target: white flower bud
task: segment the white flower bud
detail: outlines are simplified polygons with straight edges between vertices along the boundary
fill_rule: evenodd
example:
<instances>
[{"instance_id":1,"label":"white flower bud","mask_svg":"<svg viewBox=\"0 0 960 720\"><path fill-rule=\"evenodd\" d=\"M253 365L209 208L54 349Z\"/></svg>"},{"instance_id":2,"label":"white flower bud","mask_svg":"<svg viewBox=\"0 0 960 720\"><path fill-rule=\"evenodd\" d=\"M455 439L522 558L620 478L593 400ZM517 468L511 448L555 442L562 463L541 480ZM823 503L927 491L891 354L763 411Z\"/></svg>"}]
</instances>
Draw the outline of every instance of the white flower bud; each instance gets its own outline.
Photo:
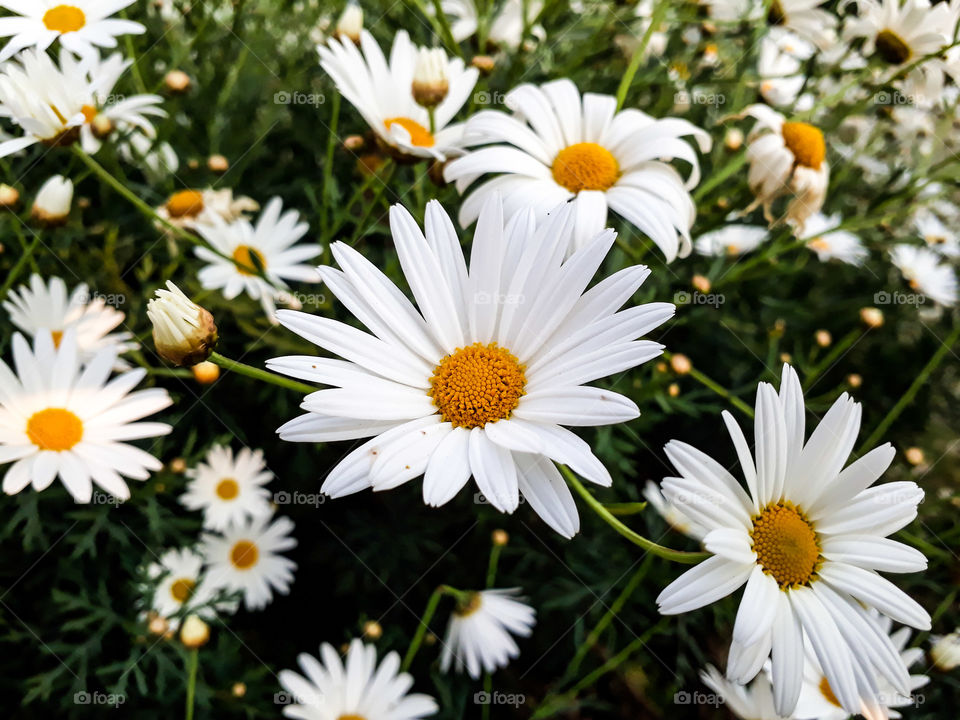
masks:
<instances>
[{"instance_id":1,"label":"white flower bud","mask_svg":"<svg viewBox=\"0 0 960 720\"><path fill-rule=\"evenodd\" d=\"M412 90L414 98L419 105L428 108L437 107L446 97L449 90L449 81L446 73L447 65L447 57L444 51L438 48L419 48L417 53Z\"/></svg>"},{"instance_id":2,"label":"white flower bud","mask_svg":"<svg viewBox=\"0 0 960 720\"><path fill-rule=\"evenodd\" d=\"M356 43L360 42L364 16L362 8L357 4L350 2L344 9L336 25L336 35L341 38L345 37Z\"/></svg>"},{"instance_id":3,"label":"white flower bud","mask_svg":"<svg viewBox=\"0 0 960 720\"><path fill-rule=\"evenodd\" d=\"M73 199L74 187L72 181L61 176L57 175L47 180L37 194L32 210L32 217L41 224L48 226L56 226L65 224L69 216Z\"/></svg>"},{"instance_id":4,"label":"white flower bud","mask_svg":"<svg viewBox=\"0 0 960 720\"><path fill-rule=\"evenodd\" d=\"M173 283L168 281L167 286L168 290L156 290L156 297L148 303L147 314L153 326L153 337L157 352L162 357L177 366L193 366L206 360L215 347L218 337L217 329L212 316L208 311L189 300Z\"/></svg>"}]
</instances>

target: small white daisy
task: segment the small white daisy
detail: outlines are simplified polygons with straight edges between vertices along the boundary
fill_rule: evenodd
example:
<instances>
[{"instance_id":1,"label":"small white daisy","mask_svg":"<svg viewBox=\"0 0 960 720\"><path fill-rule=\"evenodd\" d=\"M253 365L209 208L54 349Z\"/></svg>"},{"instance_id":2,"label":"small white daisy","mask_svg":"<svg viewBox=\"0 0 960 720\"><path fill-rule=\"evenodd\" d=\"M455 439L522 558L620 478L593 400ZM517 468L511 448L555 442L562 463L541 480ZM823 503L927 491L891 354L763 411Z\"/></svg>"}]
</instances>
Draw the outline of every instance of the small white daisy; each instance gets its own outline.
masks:
<instances>
[{"instance_id":1,"label":"small white daisy","mask_svg":"<svg viewBox=\"0 0 960 720\"><path fill-rule=\"evenodd\" d=\"M844 393L805 442L805 408L799 378L792 368L785 364L779 394L770 384L761 383L757 393L754 454L733 415L722 413L735 447L748 492L722 465L684 442L672 441L664 449L681 476L663 480L663 495L708 530L703 546L714 555L674 581L657 597L661 612L670 615L691 611L719 600L746 585L736 618L726 674L730 679L743 684L754 677L770 657L776 711L788 716L797 705L803 680L803 653L808 647L820 662L841 705L854 715L861 710L861 699L876 700L878 688L867 681L876 671L904 696L910 693L909 675L895 647L867 610L873 607L896 621L922 629L930 628L930 617L916 602L878 572L914 572L926 569L926 558L914 548L886 538L915 519L924 492L913 482L893 482L871 487L892 461L895 453L889 444L874 449L844 468L859 433L861 408Z\"/></svg>"},{"instance_id":2,"label":"small white daisy","mask_svg":"<svg viewBox=\"0 0 960 720\"><path fill-rule=\"evenodd\" d=\"M472 679L478 679L482 672L491 673L505 666L520 654L514 636L529 637L535 622L535 610L515 597L519 589L501 590L494 589L476 592L468 592L452 613L448 626L441 656L441 671L448 672L454 664L458 673L465 668Z\"/></svg>"},{"instance_id":3,"label":"small white daisy","mask_svg":"<svg viewBox=\"0 0 960 720\"><path fill-rule=\"evenodd\" d=\"M700 676L705 685L714 691L728 710L742 720L787 720L777 713L774 706L773 689L768 676L764 673L759 674L749 685L744 685L727 680L713 665L707 665L704 671L701 671Z\"/></svg>"},{"instance_id":4,"label":"small white daisy","mask_svg":"<svg viewBox=\"0 0 960 720\"><path fill-rule=\"evenodd\" d=\"M14 495L29 485L41 492L58 476L77 503L90 503L94 483L118 499L125 500L131 496L122 476L144 481L163 466L156 458L126 441L167 435L172 429L168 424L138 421L173 404L165 389L155 388L130 392L146 376L146 369L134 369L108 381L119 351L115 344L100 349L85 367L80 362L75 327L65 331L57 348L50 332L38 331L33 351L21 333L13 335L13 355L16 373L0 360L0 463L13 463L3 479L3 491Z\"/></svg>"},{"instance_id":5,"label":"small white daisy","mask_svg":"<svg viewBox=\"0 0 960 720\"><path fill-rule=\"evenodd\" d=\"M954 269L949 265L942 262L942 258L936 253L928 248L902 244L898 244L891 249L891 259L913 290L944 306L954 306L958 298L958 282Z\"/></svg>"},{"instance_id":6,"label":"small white daisy","mask_svg":"<svg viewBox=\"0 0 960 720\"><path fill-rule=\"evenodd\" d=\"M858 236L848 231L834 229L840 225L842 218L838 213L827 217L821 213L816 213L809 218L805 224L803 240L807 243L807 247L816 253L820 261L836 260L856 266L861 266L867 258L869 253Z\"/></svg>"},{"instance_id":7,"label":"small white daisy","mask_svg":"<svg viewBox=\"0 0 960 720\"><path fill-rule=\"evenodd\" d=\"M295 524L287 517L278 517L272 523L269 516L254 518L240 525L230 525L220 534L205 533L202 538L204 559L208 567L207 574L213 588L243 592L245 607L249 610L261 609L271 602L274 591L284 595L288 593L297 564L280 554L297 546L297 540L290 536Z\"/></svg>"},{"instance_id":8,"label":"small white daisy","mask_svg":"<svg viewBox=\"0 0 960 720\"><path fill-rule=\"evenodd\" d=\"M531 208L505 224L500 199L493 196L479 218L468 267L453 224L437 201L427 203L424 234L407 210L397 204L390 211L390 225L402 269L420 310L378 269L344 242L330 247L341 269L320 267L325 284L373 334L328 318L285 310L277 313L281 324L344 360L301 356L268 360L268 367L281 373L331 386L307 396L301 406L307 412L278 429L282 439L301 442L326 442L373 437L346 456L327 476L321 491L334 498L367 489L387 490L423 475L423 499L431 507L446 504L474 477L481 493L500 512L515 512L521 495L548 525L569 538L579 530L579 516L569 488L553 461L566 463L586 479L607 486L613 480L583 439L562 426L594 426L625 422L640 414L633 401L619 393L585 384L645 362L663 353L661 344L637 339L670 318L676 309L669 303L652 303L618 311L650 273L644 266L626 268L584 292L612 245L616 234L609 229L564 261L575 224L573 208L567 205L537 228Z\"/></svg>"},{"instance_id":9,"label":"small white daisy","mask_svg":"<svg viewBox=\"0 0 960 720\"><path fill-rule=\"evenodd\" d=\"M804 86L805 76L802 71L804 62L813 52L813 47L800 38L786 31L776 32L771 31L761 39L757 70L761 81L759 88L761 94L765 101L773 105L782 106L793 106Z\"/></svg>"},{"instance_id":10,"label":"small white daisy","mask_svg":"<svg viewBox=\"0 0 960 720\"><path fill-rule=\"evenodd\" d=\"M254 225L244 217L228 224L215 214L210 216L211 224L196 225L196 231L225 258L205 247L195 248L195 255L209 264L198 272L198 277L204 289L219 289L228 301L243 293L260 302L267 316L273 321L277 302L288 295L285 280L305 282L320 282L320 276L313 267L302 263L319 255L322 250L314 243L295 245L309 230L308 224L300 221L300 215L295 209L282 212L282 201L277 196L269 201Z\"/></svg>"},{"instance_id":11,"label":"small white daisy","mask_svg":"<svg viewBox=\"0 0 960 720\"><path fill-rule=\"evenodd\" d=\"M116 37L129 34L141 34L145 32L144 26L138 23L110 16L132 4L136 0L51 0L0 0L0 6L17 15L0 18L0 36L12 38L0 53L0 61L7 60L23 48L34 47L44 52L58 37L63 48L89 59L98 57L98 48L115 48L117 44Z\"/></svg>"},{"instance_id":12,"label":"small white daisy","mask_svg":"<svg viewBox=\"0 0 960 720\"><path fill-rule=\"evenodd\" d=\"M465 68L462 58L447 59L444 73L449 84L446 96L431 113L414 99L413 88L417 49L406 32L401 30L396 34L388 63L374 37L366 29L361 34L360 49L349 39L335 39L317 47L323 69L331 76L338 90L357 110L386 148L408 157L444 160L462 151L463 124L449 124L469 98L479 73L475 68Z\"/></svg>"},{"instance_id":13,"label":"small white daisy","mask_svg":"<svg viewBox=\"0 0 960 720\"><path fill-rule=\"evenodd\" d=\"M97 352L104 348L114 347L120 354L136 347L129 332L111 332L125 320L125 314L108 305L106 296L91 295L86 284L78 285L69 296L64 280L59 277L51 277L46 284L39 275L35 274L30 277L29 286L24 285L10 291L7 300L3 302L3 308L8 312L12 323L33 339L41 330L50 331L55 346L59 346L65 332L71 328L75 331L80 360L84 363L89 362Z\"/></svg>"},{"instance_id":14,"label":"small white daisy","mask_svg":"<svg viewBox=\"0 0 960 720\"><path fill-rule=\"evenodd\" d=\"M825 50L836 42L837 17L831 12L818 6L825 4L820 0L772 0L768 7L767 20L769 25L789 30ZM764 2L760 6L766 6Z\"/></svg>"},{"instance_id":15,"label":"small white daisy","mask_svg":"<svg viewBox=\"0 0 960 720\"><path fill-rule=\"evenodd\" d=\"M950 671L960 666L960 627L953 632L942 636L930 636L930 658L937 669L944 671Z\"/></svg>"},{"instance_id":16,"label":"small white daisy","mask_svg":"<svg viewBox=\"0 0 960 720\"><path fill-rule=\"evenodd\" d=\"M438 707L433 698L423 694L407 694L414 681L409 674L400 671L400 658L396 652L389 652L378 665L375 647L354 639L351 643L344 663L335 649L329 643L321 645L319 659L305 653L298 655L298 662L304 675L288 670L281 671L278 676L281 685L290 695L294 703L283 708L283 715L302 720L416 720L436 714Z\"/></svg>"},{"instance_id":17,"label":"small white daisy","mask_svg":"<svg viewBox=\"0 0 960 720\"><path fill-rule=\"evenodd\" d=\"M914 219L916 230L929 247L944 257L953 258L960 258L960 239L954 231L949 228L936 214L929 210L923 209L918 211Z\"/></svg>"},{"instance_id":18,"label":"small white daisy","mask_svg":"<svg viewBox=\"0 0 960 720\"><path fill-rule=\"evenodd\" d=\"M652 481L648 481L645 486L643 494L647 501L672 529L694 539L701 540L708 533L705 528L689 518L673 504L665 499L658 484Z\"/></svg>"},{"instance_id":19,"label":"small white daisy","mask_svg":"<svg viewBox=\"0 0 960 720\"><path fill-rule=\"evenodd\" d=\"M211 620L218 614L231 614L237 610L237 603L227 600L218 600L212 584L203 577L203 557L191 548L169 550L147 567L147 577L153 582L150 600L150 610L177 627L185 614L196 614L207 620Z\"/></svg>"},{"instance_id":20,"label":"small white daisy","mask_svg":"<svg viewBox=\"0 0 960 720\"><path fill-rule=\"evenodd\" d=\"M195 229L200 225L212 225L219 219L228 224L246 218L248 214L258 211L260 207L256 201L246 196L235 196L230 188L216 190L209 188L200 190L194 189L181 190L170 196L166 203L156 209L158 215L177 227Z\"/></svg>"},{"instance_id":21,"label":"small white daisy","mask_svg":"<svg viewBox=\"0 0 960 720\"><path fill-rule=\"evenodd\" d=\"M443 176L461 192L485 175L496 173L496 177L481 184L464 200L458 217L462 228L474 222L487 199L496 192L503 195L506 217L527 206L535 208L538 219L568 200L576 207L575 248L581 248L607 226L608 207L647 235L669 260L687 256L692 248L689 231L695 216L695 207L688 191L700 181L697 153L682 137L693 137L704 152L710 148L710 135L685 120L676 118L656 119L634 108L617 112L614 96L580 92L570 80L562 79L539 86L524 84L506 94L505 103L515 114L484 110L468 120L466 141L474 145L487 145L447 164ZM676 159L689 163L691 170L687 181L665 160Z\"/></svg>"},{"instance_id":22,"label":"small white daisy","mask_svg":"<svg viewBox=\"0 0 960 720\"><path fill-rule=\"evenodd\" d=\"M115 129L127 130L136 129L150 137L154 137L155 129L148 118L166 116L165 112L157 106L163 101L158 95L133 95L115 102L112 93L115 84L132 62L116 53L103 60L81 62L68 53L61 53L59 67L45 52L29 50L3 65L0 71L0 117L8 117L25 132L23 136L0 143L0 158L38 143L53 146L69 145L80 139L84 151L94 153L101 147L101 141Z\"/></svg>"},{"instance_id":23,"label":"small white daisy","mask_svg":"<svg viewBox=\"0 0 960 720\"><path fill-rule=\"evenodd\" d=\"M729 224L699 236L695 244L696 251L700 254L711 256L717 256L724 255L735 256L757 249L767 237L769 232L766 227Z\"/></svg>"},{"instance_id":24,"label":"small white daisy","mask_svg":"<svg viewBox=\"0 0 960 720\"><path fill-rule=\"evenodd\" d=\"M530 26L530 32L541 41L546 37L543 26L533 24L543 8L543 0L505 0L494 15L488 31L488 41L496 46L516 51L523 39L524 24ZM442 0L441 9L450 21L451 31L455 40L459 43L475 35L478 29L479 15L475 0ZM523 13L525 4L527 14L525 23ZM487 48L479 48L483 53Z\"/></svg>"},{"instance_id":25,"label":"small white daisy","mask_svg":"<svg viewBox=\"0 0 960 720\"><path fill-rule=\"evenodd\" d=\"M255 518L272 515L269 491L263 486L273 478L273 473L266 468L262 451L243 448L235 457L232 448L216 445L209 450L203 462L186 472L190 480L180 500L181 504L191 510L202 510L204 515L203 527L214 530L223 530L230 524L241 524Z\"/></svg>"}]
</instances>

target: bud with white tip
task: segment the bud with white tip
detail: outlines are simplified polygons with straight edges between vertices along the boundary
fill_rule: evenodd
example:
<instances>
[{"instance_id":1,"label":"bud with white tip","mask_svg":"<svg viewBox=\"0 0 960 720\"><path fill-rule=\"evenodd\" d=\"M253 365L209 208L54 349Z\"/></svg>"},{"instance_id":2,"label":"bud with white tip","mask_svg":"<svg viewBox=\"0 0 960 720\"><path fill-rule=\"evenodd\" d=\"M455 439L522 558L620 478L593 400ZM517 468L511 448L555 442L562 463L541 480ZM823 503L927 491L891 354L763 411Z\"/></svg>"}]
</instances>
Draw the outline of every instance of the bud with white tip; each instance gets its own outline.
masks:
<instances>
[{"instance_id":1,"label":"bud with white tip","mask_svg":"<svg viewBox=\"0 0 960 720\"><path fill-rule=\"evenodd\" d=\"M190 649L195 649L200 647L208 642L210 635L210 630L209 625L196 615L189 615L185 619L180 632L180 639L184 646Z\"/></svg>"},{"instance_id":2,"label":"bud with white tip","mask_svg":"<svg viewBox=\"0 0 960 720\"><path fill-rule=\"evenodd\" d=\"M946 671L952 670L960 665L960 628L952 633L942 636L930 636L931 644L930 655L934 664L939 670Z\"/></svg>"},{"instance_id":3,"label":"bud with white tip","mask_svg":"<svg viewBox=\"0 0 960 720\"><path fill-rule=\"evenodd\" d=\"M51 227L65 224L69 216L73 199L74 187L72 181L59 175L56 175L47 180L41 188L35 199L31 214L34 220L45 226Z\"/></svg>"},{"instance_id":4,"label":"bud with white tip","mask_svg":"<svg viewBox=\"0 0 960 720\"><path fill-rule=\"evenodd\" d=\"M363 9L358 5L351 2L344 9L337 23L335 32L338 37L347 38L358 44L360 40L363 27Z\"/></svg>"},{"instance_id":5,"label":"bud with white tip","mask_svg":"<svg viewBox=\"0 0 960 720\"><path fill-rule=\"evenodd\" d=\"M415 101L420 105L426 108L433 108L440 104L447 96L449 89L449 81L447 75L447 57L445 52L438 48L419 48L417 53L412 90Z\"/></svg>"},{"instance_id":6,"label":"bud with white tip","mask_svg":"<svg viewBox=\"0 0 960 720\"><path fill-rule=\"evenodd\" d=\"M192 302L173 283L168 281L166 290L156 290L156 298L148 303L147 314L153 326L153 336L156 349L160 356L177 366L193 366L206 360L212 352L218 339L217 327L212 316L208 311Z\"/></svg>"}]
</instances>

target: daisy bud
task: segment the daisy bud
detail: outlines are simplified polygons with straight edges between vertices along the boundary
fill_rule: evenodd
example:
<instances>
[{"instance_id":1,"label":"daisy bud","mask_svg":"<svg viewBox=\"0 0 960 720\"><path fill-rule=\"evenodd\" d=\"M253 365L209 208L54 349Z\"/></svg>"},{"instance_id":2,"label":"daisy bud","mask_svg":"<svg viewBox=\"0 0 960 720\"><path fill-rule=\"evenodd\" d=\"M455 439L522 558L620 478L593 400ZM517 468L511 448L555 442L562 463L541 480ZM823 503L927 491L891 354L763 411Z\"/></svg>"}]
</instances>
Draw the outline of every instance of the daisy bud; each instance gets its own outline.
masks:
<instances>
[{"instance_id":1,"label":"daisy bud","mask_svg":"<svg viewBox=\"0 0 960 720\"><path fill-rule=\"evenodd\" d=\"M247 686L242 682L238 682L233 684L231 688L231 694L237 698L241 698L245 696L247 691Z\"/></svg>"},{"instance_id":2,"label":"daisy bud","mask_svg":"<svg viewBox=\"0 0 960 720\"><path fill-rule=\"evenodd\" d=\"M210 635L210 630L209 625L196 615L189 615L184 621L180 633L180 639L184 646L190 649L195 649L204 645L208 642Z\"/></svg>"},{"instance_id":3,"label":"daisy bud","mask_svg":"<svg viewBox=\"0 0 960 720\"><path fill-rule=\"evenodd\" d=\"M363 636L372 640L376 640L382 637L383 631L382 627L377 621L367 621L363 627Z\"/></svg>"},{"instance_id":4,"label":"daisy bud","mask_svg":"<svg viewBox=\"0 0 960 720\"><path fill-rule=\"evenodd\" d=\"M413 97L418 104L428 109L436 107L445 99L449 90L449 83L446 73L447 57L444 51L438 48L420 48L417 55L412 86Z\"/></svg>"},{"instance_id":5,"label":"daisy bud","mask_svg":"<svg viewBox=\"0 0 960 720\"><path fill-rule=\"evenodd\" d=\"M497 529L493 531L491 538L493 544L496 546L502 547L507 545L509 541L509 535L504 529Z\"/></svg>"},{"instance_id":6,"label":"daisy bud","mask_svg":"<svg viewBox=\"0 0 960 720\"><path fill-rule=\"evenodd\" d=\"M185 458L179 457L172 460L169 465L169 470L176 474L183 474L187 468L187 464Z\"/></svg>"},{"instance_id":7,"label":"daisy bud","mask_svg":"<svg viewBox=\"0 0 960 720\"><path fill-rule=\"evenodd\" d=\"M865 307L860 310L860 317L862 322L868 327L872 329L880 328L884 323L884 314L880 309L873 307Z\"/></svg>"},{"instance_id":8,"label":"daisy bud","mask_svg":"<svg viewBox=\"0 0 960 720\"><path fill-rule=\"evenodd\" d=\"M65 224L69 216L73 198L74 185L71 181L61 176L57 175L47 180L37 194L31 213L34 220L43 225L49 227L59 226Z\"/></svg>"},{"instance_id":9,"label":"daisy bud","mask_svg":"<svg viewBox=\"0 0 960 720\"><path fill-rule=\"evenodd\" d=\"M156 298L148 303L147 314L153 326L153 336L156 349L160 356L177 366L192 366L207 359L215 346L218 339L217 327L212 316L208 311L189 300L173 283L168 281L167 286L168 290L156 290Z\"/></svg>"},{"instance_id":10,"label":"daisy bud","mask_svg":"<svg viewBox=\"0 0 960 720\"><path fill-rule=\"evenodd\" d=\"M477 55L472 58L471 62L471 66L477 69L482 75L488 75L495 69L495 62L494 58L488 55Z\"/></svg>"},{"instance_id":11,"label":"daisy bud","mask_svg":"<svg viewBox=\"0 0 960 720\"><path fill-rule=\"evenodd\" d=\"M7 209L13 209L18 205L20 198L20 192L15 188L6 184L0 184L0 208Z\"/></svg>"},{"instance_id":12,"label":"daisy bud","mask_svg":"<svg viewBox=\"0 0 960 720\"><path fill-rule=\"evenodd\" d=\"M196 364L191 367L191 371L195 380L202 385L209 385L216 381L220 375L220 367L209 361L205 361L200 363Z\"/></svg>"},{"instance_id":13,"label":"daisy bud","mask_svg":"<svg viewBox=\"0 0 960 720\"><path fill-rule=\"evenodd\" d=\"M226 173L230 166L228 159L224 155L216 154L210 156L207 161L208 169L212 172L219 174Z\"/></svg>"},{"instance_id":14,"label":"daisy bud","mask_svg":"<svg viewBox=\"0 0 960 720\"><path fill-rule=\"evenodd\" d=\"M820 347L825 348L832 344L832 336L830 332L826 330L822 329L815 332L815 341Z\"/></svg>"},{"instance_id":15,"label":"daisy bud","mask_svg":"<svg viewBox=\"0 0 960 720\"><path fill-rule=\"evenodd\" d=\"M655 367L656 371L660 373L666 373L668 368L667 364L661 361L656 364Z\"/></svg>"},{"instance_id":16,"label":"daisy bud","mask_svg":"<svg viewBox=\"0 0 960 720\"><path fill-rule=\"evenodd\" d=\"M150 633L159 636L165 635L169 629L168 621L155 613L151 613L148 623L148 629Z\"/></svg>"},{"instance_id":17,"label":"daisy bud","mask_svg":"<svg viewBox=\"0 0 960 720\"><path fill-rule=\"evenodd\" d=\"M343 144L344 149L350 151L354 151L362 149L366 143L362 135L351 135L344 139Z\"/></svg>"},{"instance_id":18,"label":"daisy bud","mask_svg":"<svg viewBox=\"0 0 960 720\"><path fill-rule=\"evenodd\" d=\"M910 465L917 466L923 464L925 459L925 455L922 449L917 447L910 447L905 450L904 454L907 461Z\"/></svg>"},{"instance_id":19,"label":"daisy bud","mask_svg":"<svg viewBox=\"0 0 960 720\"><path fill-rule=\"evenodd\" d=\"M727 150L734 152L740 149L744 141L744 134L739 128L730 128L726 133L724 139L724 144Z\"/></svg>"},{"instance_id":20,"label":"daisy bud","mask_svg":"<svg viewBox=\"0 0 960 720\"><path fill-rule=\"evenodd\" d=\"M192 82L190 76L186 73L180 70L171 70L164 78L166 89L172 93L179 94L186 92L190 87Z\"/></svg>"},{"instance_id":21,"label":"daisy bud","mask_svg":"<svg viewBox=\"0 0 960 720\"><path fill-rule=\"evenodd\" d=\"M692 277L691 284L693 288L702 293L709 293L712 287L710 280L706 277L698 274Z\"/></svg>"},{"instance_id":22,"label":"daisy bud","mask_svg":"<svg viewBox=\"0 0 960 720\"><path fill-rule=\"evenodd\" d=\"M792 356L790 353L782 352L779 357L781 363L792 363Z\"/></svg>"},{"instance_id":23,"label":"daisy bud","mask_svg":"<svg viewBox=\"0 0 960 720\"><path fill-rule=\"evenodd\" d=\"M668 395L673 398L678 397L680 393L680 389L679 384L673 383L668 386Z\"/></svg>"},{"instance_id":24,"label":"daisy bud","mask_svg":"<svg viewBox=\"0 0 960 720\"><path fill-rule=\"evenodd\" d=\"M847 376L846 381L847 385L852 388L859 388L862 384L863 380L861 375L853 373Z\"/></svg>"},{"instance_id":25,"label":"daisy bud","mask_svg":"<svg viewBox=\"0 0 960 720\"><path fill-rule=\"evenodd\" d=\"M676 374L681 375L688 374L692 369L692 363L688 357L682 354L676 354L671 357L670 362L671 367Z\"/></svg>"},{"instance_id":26,"label":"daisy bud","mask_svg":"<svg viewBox=\"0 0 960 720\"><path fill-rule=\"evenodd\" d=\"M345 8L337 23L335 31L336 36L341 38L346 38L357 44L359 44L363 27L363 11L361 7L354 3L349 3Z\"/></svg>"},{"instance_id":27,"label":"daisy bud","mask_svg":"<svg viewBox=\"0 0 960 720\"><path fill-rule=\"evenodd\" d=\"M105 139L111 134L115 128L113 121L108 116L101 114L97 114L91 122L91 128L95 137L99 139Z\"/></svg>"},{"instance_id":28,"label":"daisy bud","mask_svg":"<svg viewBox=\"0 0 960 720\"><path fill-rule=\"evenodd\" d=\"M948 671L960 666L960 630L959 630L944 636L932 636L931 639L933 643L930 650L930 656L934 664L939 670Z\"/></svg>"}]
</instances>

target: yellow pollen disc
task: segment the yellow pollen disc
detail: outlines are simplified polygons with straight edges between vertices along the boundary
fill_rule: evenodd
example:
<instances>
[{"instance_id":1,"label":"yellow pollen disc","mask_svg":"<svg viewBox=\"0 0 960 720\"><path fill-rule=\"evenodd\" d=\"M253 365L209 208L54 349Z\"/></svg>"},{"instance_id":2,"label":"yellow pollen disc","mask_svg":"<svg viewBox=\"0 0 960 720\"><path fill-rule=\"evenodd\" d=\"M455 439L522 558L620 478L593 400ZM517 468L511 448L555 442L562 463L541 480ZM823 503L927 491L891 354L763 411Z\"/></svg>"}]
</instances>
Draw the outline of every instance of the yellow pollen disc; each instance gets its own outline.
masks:
<instances>
[{"instance_id":1,"label":"yellow pollen disc","mask_svg":"<svg viewBox=\"0 0 960 720\"><path fill-rule=\"evenodd\" d=\"M454 611L455 615L461 618L468 617L477 611L481 606L482 602L480 594L475 592L476 593L471 593L467 602L458 604Z\"/></svg>"},{"instance_id":2,"label":"yellow pollen disc","mask_svg":"<svg viewBox=\"0 0 960 720\"><path fill-rule=\"evenodd\" d=\"M553 178L558 184L575 193L585 190L596 190L605 191L614 185L620 176L619 165L612 153L598 144L586 142L569 146L560 151L554 159L552 167Z\"/></svg>"},{"instance_id":3,"label":"yellow pollen disc","mask_svg":"<svg viewBox=\"0 0 960 720\"><path fill-rule=\"evenodd\" d=\"M796 587L808 584L815 573L820 561L820 549L816 532L802 513L789 502L769 504L754 520L751 535L758 563L766 573L774 578L782 588Z\"/></svg>"},{"instance_id":4,"label":"yellow pollen disc","mask_svg":"<svg viewBox=\"0 0 960 720\"><path fill-rule=\"evenodd\" d=\"M83 10L77 7L69 5L58 5L48 10L43 17L43 23L48 30L64 33L77 31L83 28L87 22Z\"/></svg>"},{"instance_id":5,"label":"yellow pollen disc","mask_svg":"<svg viewBox=\"0 0 960 720\"><path fill-rule=\"evenodd\" d=\"M84 117L85 123L91 123L94 119L98 113L97 109L93 106L89 105L82 105L81 111Z\"/></svg>"},{"instance_id":6,"label":"yellow pollen disc","mask_svg":"<svg viewBox=\"0 0 960 720\"><path fill-rule=\"evenodd\" d=\"M65 331L52 331L51 334L52 338L55 348L59 348L61 342Z\"/></svg>"},{"instance_id":7,"label":"yellow pollen disc","mask_svg":"<svg viewBox=\"0 0 960 720\"><path fill-rule=\"evenodd\" d=\"M237 267L238 272L245 275L255 275L259 274L258 268L266 268L266 262L264 257L260 251L249 246L244 245L240 245L232 252L232 257L241 267Z\"/></svg>"},{"instance_id":8,"label":"yellow pollen disc","mask_svg":"<svg viewBox=\"0 0 960 720\"><path fill-rule=\"evenodd\" d=\"M395 124L399 125L409 133L411 140L411 144L417 147L432 147L435 143L435 139L429 130L410 118L402 117L384 119L384 123L388 131Z\"/></svg>"},{"instance_id":9,"label":"yellow pollen disc","mask_svg":"<svg viewBox=\"0 0 960 720\"><path fill-rule=\"evenodd\" d=\"M216 493L218 497L224 500L231 500L237 497L239 493L239 486L236 480L232 478L223 478L218 484L216 488Z\"/></svg>"},{"instance_id":10,"label":"yellow pollen disc","mask_svg":"<svg viewBox=\"0 0 960 720\"><path fill-rule=\"evenodd\" d=\"M26 431L30 441L42 450L63 451L70 449L82 440L84 428L82 421L71 411L60 408L48 408L35 413L28 419Z\"/></svg>"},{"instance_id":11,"label":"yellow pollen disc","mask_svg":"<svg viewBox=\"0 0 960 720\"><path fill-rule=\"evenodd\" d=\"M517 406L524 392L525 381L524 368L510 352L494 343L488 344L477 343L460 349L440 360L430 380L431 388L429 394L438 408L444 421L449 422L455 427L483 427L486 423L506 419Z\"/></svg>"},{"instance_id":12,"label":"yellow pollen disc","mask_svg":"<svg viewBox=\"0 0 960 720\"><path fill-rule=\"evenodd\" d=\"M826 150L824 138L822 132L814 126L803 122L784 122L782 128L782 135L786 146L794 156L797 163L818 171L826 155Z\"/></svg>"},{"instance_id":13,"label":"yellow pollen disc","mask_svg":"<svg viewBox=\"0 0 960 720\"><path fill-rule=\"evenodd\" d=\"M196 217L204 208L203 191L193 190L183 190L172 195L168 200L165 207L169 215L174 218L191 217Z\"/></svg>"},{"instance_id":14,"label":"yellow pollen disc","mask_svg":"<svg viewBox=\"0 0 960 720\"><path fill-rule=\"evenodd\" d=\"M819 689L823 697L830 703L838 708L842 708L842 705L835 695L826 677L823 677L819 684Z\"/></svg>"},{"instance_id":15,"label":"yellow pollen disc","mask_svg":"<svg viewBox=\"0 0 960 720\"><path fill-rule=\"evenodd\" d=\"M237 569L244 570L250 569L257 564L259 556L259 551L256 545L252 542L245 540L239 540L233 547L230 554L230 561Z\"/></svg>"},{"instance_id":16,"label":"yellow pollen disc","mask_svg":"<svg viewBox=\"0 0 960 720\"><path fill-rule=\"evenodd\" d=\"M181 578L174 581L171 586L170 591L173 598L179 603L184 603L191 597L195 584L194 580L187 578Z\"/></svg>"},{"instance_id":17,"label":"yellow pollen disc","mask_svg":"<svg viewBox=\"0 0 960 720\"><path fill-rule=\"evenodd\" d=\"M913 53L910 47L899 35L888 29L883 29L877 36L875 40L876 53L883 59L889 63L898 65L907 62L912 57Z\"/></svg>"}]
</instances>

